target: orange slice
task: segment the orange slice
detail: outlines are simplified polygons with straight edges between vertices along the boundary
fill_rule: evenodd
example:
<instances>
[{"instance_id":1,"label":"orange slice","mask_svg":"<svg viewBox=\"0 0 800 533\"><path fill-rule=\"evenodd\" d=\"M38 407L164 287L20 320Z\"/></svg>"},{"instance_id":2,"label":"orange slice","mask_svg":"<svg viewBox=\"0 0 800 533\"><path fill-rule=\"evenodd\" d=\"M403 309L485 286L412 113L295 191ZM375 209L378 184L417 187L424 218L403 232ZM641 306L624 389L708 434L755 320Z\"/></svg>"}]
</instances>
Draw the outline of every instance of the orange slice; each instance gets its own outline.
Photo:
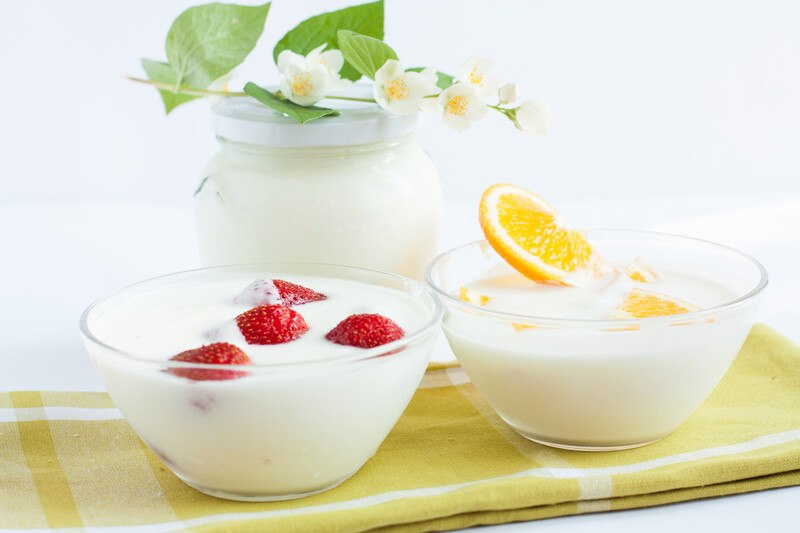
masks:
<instances>
[{"instance_id":1,"label":"orange slice","mask_svg":"<svg viewBox=\"0 0 800 533\"><path fill-rule=\"evenodd\" d=\"M483 307L487 305L490 300L491 299L487 296L471 289L461 286L459 292L459 296L462 301Z\"/></svg>"},{"instance_id":2,"label":"orange slice","mask_svg":"<svg viewBox=\"0 0 800 533\"><path fill-rule=\"evenodd\" d=\"M666 295L637 288L630 291L626 298L619 307L610 313L610 318L617 319L645 318L650 317L674 315L686 313L700 310L700 308L694 305Z\"/></svg>"},{"instance_id":3,"label":"orange slice","mask_svg":"<svg viewBox=\"0 0 800 533\"><path fill-rule=\"evenodd\" d=\"M654 268L644 262L641 258L638 257L625 268L625 274L634 281L646 283L654 281L659 277Z\"/></svg>"},{"instance_id":4,"label":"orange slice","mask_svg":"<svg viewBox=\"0 0 800 533\"><path fill-rule=\"evenodd\" d=\"M586 275L594 277L601 261L588 242L580 232L563 227L557 218L555 210L538 196L518 186L507 184L497 184L488 188L483 194L480 202L479 219L486 238L496 252L514 268L531 280L568 285L573 284L572 280Z\"/></svg>"}]
</instances>

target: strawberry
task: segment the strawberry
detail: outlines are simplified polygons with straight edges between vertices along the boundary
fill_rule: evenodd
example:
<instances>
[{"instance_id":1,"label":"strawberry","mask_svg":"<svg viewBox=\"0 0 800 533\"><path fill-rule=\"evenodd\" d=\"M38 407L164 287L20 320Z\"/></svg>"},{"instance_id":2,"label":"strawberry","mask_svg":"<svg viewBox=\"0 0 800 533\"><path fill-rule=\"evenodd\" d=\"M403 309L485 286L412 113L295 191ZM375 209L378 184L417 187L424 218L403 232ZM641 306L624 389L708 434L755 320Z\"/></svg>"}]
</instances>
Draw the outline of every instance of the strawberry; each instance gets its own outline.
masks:
<instances>
[{"instance_id":1,"label":"strawberry","mask_svg":"<svg viewBox=\"0 0 800 533\"><path fill-rule=\"evenodd\" d=\"M298 305L327 299L325 295L312 290L306 287L279 279L257 279L240 292L234 300L235 303L253 306L266 305L282 305L287 306Z\"/></svg>"},{"instance_id":2,"label":"strawberry","mask_svg":"<svg viewBox=\"0 0 800 533\"><path fill-rule=\"evenodd\" d=\"M308 330L308 326L303 317L297 312L290 308L279 305L260 305L245 312L236 317L237 326L249 344L276 344L290 342L300 337Z\"/></svg>"},{"instance_id":3,"label":"strawberry","mask_svg":"<svg viewBox=\"0 0 800 533\"><path fill-rule=\"evenodd\" d=\"M327 298L324 294L319 293L303 286L282 280L274 278L273 283L277 289L279 294L283 301L284 305L297 305L324 300Z\"/></svg>"},{"instance_id":4,"label":"strawberry","mask_svg":"<svg viewBox=\"0 0 800 533\"><path fill-rule=\"evenodd\" d=\"M390 319L380 314L354 314L344 319L325 336L328 340L338 344L367 348L376 347L400 339L405 335L403 329Z\"/></svg>"},{"instance_id":5,"label":"strawberry","mask_svg":"<svg viewBox=\"0 0 800 533\"><path fill-rule=\"evenodd\" d=\"M249 365L251 362L248 356L239 348L231 344L220 342L181 352L169 360L204 364L225 365ZM230 370L189 368L172 368L167 371L178 376L197 381L234 379L245 375L245 373Z\"/></svg>"}]
</instances>

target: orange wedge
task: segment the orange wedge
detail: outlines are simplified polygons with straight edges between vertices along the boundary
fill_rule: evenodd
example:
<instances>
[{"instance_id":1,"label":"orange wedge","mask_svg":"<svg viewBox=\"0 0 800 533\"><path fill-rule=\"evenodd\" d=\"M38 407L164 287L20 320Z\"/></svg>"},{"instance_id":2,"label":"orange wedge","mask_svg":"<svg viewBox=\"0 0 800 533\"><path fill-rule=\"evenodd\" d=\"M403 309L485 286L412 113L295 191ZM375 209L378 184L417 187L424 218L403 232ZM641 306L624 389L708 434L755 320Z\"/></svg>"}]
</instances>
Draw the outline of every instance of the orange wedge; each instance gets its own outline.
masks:
<instances>
[{"instance_id":1,"label":"orange wedge","mask_svg":"<svg viewBox=\"0 0 800 533\"><path fill-rule=\"evenodd\" d=\"M655 281L659 277L655 269L645 263L642 259L637 257L636 259L625 268L625 274L632 280L645 283Z\"/></svg>"},{"instance_id":2,"label":"orange wedge","mask_svg":"<svg viewBox=\"0 0 800 533\"><path fill-rule=\"evenodd\" d=\"M563 227L557 219L555 210L538 196L518 186L507 184L497 184L490 187L483 193L480 203L479 218L482 229L488 241L497 253L519 272L534 281L571 285L571 278L595 275L599 267L600 259L580 232Z\"/></svg>"},{"instance_id":3,"label":"orange wedge","mask_svg":"<svg viewBox=\"0 0 800 533\"><path fill-rule=\"evenodd\" d=\"M459 297L462 301L476 305L481 306L486 306L491 299L487 296L471 289L461 286L459 292Z\"/></svg>"},{"instance_id":4,"label":"orange wedge","mask_svg":"<svg viewBox=\"0 0 800 533\"><path fill-rule=\"evenodd\" d=\"M626 298L619 307L610 313L610 318L617 319L643 318L681 314L700 310L700 308L694 305L666 295L637 288L630 291Z\"/></svg>"}]
</instances>

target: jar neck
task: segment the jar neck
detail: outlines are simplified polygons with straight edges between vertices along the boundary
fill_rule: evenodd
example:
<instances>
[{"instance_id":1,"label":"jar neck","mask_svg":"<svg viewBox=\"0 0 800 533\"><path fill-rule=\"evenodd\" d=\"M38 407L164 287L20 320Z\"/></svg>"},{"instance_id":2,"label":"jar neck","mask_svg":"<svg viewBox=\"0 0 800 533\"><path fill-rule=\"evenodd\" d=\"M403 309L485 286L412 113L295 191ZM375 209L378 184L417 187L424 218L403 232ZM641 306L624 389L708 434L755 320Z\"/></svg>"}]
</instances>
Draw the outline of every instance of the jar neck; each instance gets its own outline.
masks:
<instances>
[{"instance_id":1,"label":"jar neck","mask_svg":"<svg viewBox=\"0 0 800 533\"><path fill-rule=\"evenodd\" d=\"M232 141L220 136L216 137L223 150L238 153L256 155L264 155L286 157L325 157L355 155L394 149L413 142L415 137L412 133L403 136L378 142L354 145L328 146L313 146L283 147L249 144Z\"/></svg>"}]
</instances>

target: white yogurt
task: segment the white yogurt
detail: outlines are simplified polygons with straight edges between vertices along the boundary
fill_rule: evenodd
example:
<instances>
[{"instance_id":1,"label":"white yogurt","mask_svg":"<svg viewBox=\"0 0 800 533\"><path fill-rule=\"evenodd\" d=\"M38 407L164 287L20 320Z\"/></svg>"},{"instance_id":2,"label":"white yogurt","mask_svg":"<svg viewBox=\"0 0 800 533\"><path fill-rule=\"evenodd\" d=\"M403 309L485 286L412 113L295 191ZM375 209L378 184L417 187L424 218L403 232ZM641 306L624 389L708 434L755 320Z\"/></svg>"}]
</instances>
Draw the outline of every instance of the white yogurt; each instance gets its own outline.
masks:
<instances>
[{"instance_id":1,"label":"white yogurt","mask_svg":"<svg viewBox=\"0 0 800 533\"><path fill-rule=\"evenodd\" d=\"M510 313L541 317L575 319L608 319L611 312L621 304L632 289L639 289L659 293L691 304L702 309L718 306L735 298L735 292L728 287L714 281L675 270L660 271L656 280L648 282L637 282L624 274L626 262L611 262L607 266L605 275L580 286L564 286L532 282L508 265L500 265L495 272L465 285L468 289L488 297L485 308Z\"/></svg>"},{"instance_id":2,"label":"white yogurt","mask_svg":"<svg viewBox=\"0 0 800 533\"><path fill-rule=\"evenodd\" d=\"M329 296L326 300L294 306L310 327L300 339L286 344L255 346L246 343L233 322L234 317L252 306L234 301L238 293L253 280L252 274L231 273L197 283L191 280L137 288L104 301L88 317L87 326L102 342L146 360L141 362L115 354L99 344L86 342L95 364L114 401L143 440L179 476L189 484L209 494L235 499L266 500L296 497L333 487L355 472L371 457L405 408L421 378L435 338L434 327L423 338L390 355L352 362L325 362L360 349L337 345L324 339L324 335L341 320L354 313L379 312L395 320L409 335L418 331L432 319L431 307L398 290L347 280L276 273L270 276L303 285ZM194 381L169 374L152 362L165 361L177 353L215 341L231 342L242 348L251 358L253 372L241 378L221 381Z\"/></svg>"},{"instance_id":3,"label":"white yogurt","mask_svg":"<svg viewBox=\"0 0 800 533\"><path fill-rule=\"evenodd\" d=\"M227 342L237 345L247 353L254 365L264 365L299 362L332 358L353 352L354 348L333 343L325 339L325 334L350 314L379 313L392 319L407 332L419 330L429 319L425 310L409 296L393 289L344 280L285 275L275 277L299 284L326 295L328 299L291 307L302 315L309 327L308 331L297 340L287 343L268 345L251 345L246 342L235 323L235 317L257 305L252 299L242 297L242 291L251 280L242 276L204 285L201 291L194 287L176 287L141 296L99 318L93 326L99 336L121 350L148 359L165 360L182 351L214 342Z\"/></svg>"},{"instance_id":4,"label":"white yogurt","mask_svg":"<svg viewBox=\"0 0 800 533\"><path fill-rule=\"evenodd\" d=\"M474 308L452 306L443 326L451 347L473 382L504 420L524 436L540 442L567 448L592 449L632 447L656 440L671 432L691 414L720 381L742 344L753 322L755 305L716 313L701 320L672 324L656 319L618 327L608 322L604 324L537 321L486 314ZM485 309L537 317L585 320L607 320L611 311L621 303L632 288L637 287L673 296L706 309L735 300L737 291L687 270L661 270L659 280L642 284L614 272L581 288L535 284L502 264L466 286L490 298Z\"/></svg>"}]
</instances>

